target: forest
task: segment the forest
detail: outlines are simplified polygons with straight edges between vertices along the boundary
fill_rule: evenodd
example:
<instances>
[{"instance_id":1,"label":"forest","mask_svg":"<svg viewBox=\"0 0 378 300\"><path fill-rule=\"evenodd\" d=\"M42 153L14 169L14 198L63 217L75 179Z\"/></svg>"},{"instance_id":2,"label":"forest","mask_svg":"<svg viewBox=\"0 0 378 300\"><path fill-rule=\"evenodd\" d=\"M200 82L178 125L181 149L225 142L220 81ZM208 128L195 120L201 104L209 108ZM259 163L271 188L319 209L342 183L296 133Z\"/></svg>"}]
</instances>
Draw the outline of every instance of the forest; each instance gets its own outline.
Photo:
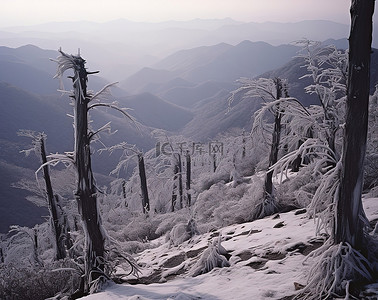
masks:
<instances>
[{"instance_id":1,"label":"forest","mask_svg":"<svg viewBox=\"0 0 378 300\"><path fill-rule=\"evenodd\" d=\"M351 24L348 49L307 39L298 40L284 51L287 57L295 50L295 57L290 63L290 76L273 71L252 77L242 77L220 89L214 83L215 96L194 101L185 92L193 88L185 85L164 92L176 103L159 102L151 112L144 112L145 107L130 109L111 94L117 92L117 83L107 83L95 93L89 87L98 72L88 71L84 57L59 49L57 58L52 60L56 68L54 83L61 95L60 100L71 104L64 131L71 131L72 139L47 135L48 130L19 129L16 135L30 145L21 150L26 160L39 161L34 174L12 183L12 188L28 193L27 200L42 209L45 214L43 221L33 226L13 225L0 238L0 299L183 299L373 299L378 298L378 109L378 92L372 50L372 21L374 1L353 0L351 10ZM55 139L65 146L63 152L49 151L49 141ZM130 140L116 138L118 126L133 133ZM98 174L100 160L110 176ZM248 115L249 126L239 126L243 115ZM139 82L136 76L124 86L136 86ZM133 137L141 135L142 143L133 143ZM170 129L180 123L181 132ZM247 101L255 110L245 109ZM249 288L252 281L261 287ZM144 70L144 77L154 70ZM64 114L60 108L55 111Z\"/></svg>"}]
</instances>

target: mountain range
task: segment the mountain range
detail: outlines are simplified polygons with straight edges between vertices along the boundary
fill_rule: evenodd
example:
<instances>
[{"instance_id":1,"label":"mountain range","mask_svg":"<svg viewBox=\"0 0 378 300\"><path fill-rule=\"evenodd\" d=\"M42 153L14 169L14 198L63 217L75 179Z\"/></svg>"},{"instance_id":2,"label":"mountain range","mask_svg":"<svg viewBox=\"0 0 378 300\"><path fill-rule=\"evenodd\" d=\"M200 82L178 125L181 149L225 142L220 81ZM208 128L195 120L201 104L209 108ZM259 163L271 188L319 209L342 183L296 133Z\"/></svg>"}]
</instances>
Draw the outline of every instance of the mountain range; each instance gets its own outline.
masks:
<instances>
[{"instance_id":1,"label":"mountain range","mask_svg":"<svg viewBox=\"0 0 378 300\"><path fill-rule=\"evenodd\" d=\"M97 129L109 121L115 134L102 136L102 142L94 145L93 167L101 184L111 181L109 174L118 162L121 153L101 154L94 151L124 141L135 145L144 152L155 146L151 133L155 129L164 129L170 134L181 134L195 141L206 141L234 128L243 128L248 131L251 127L253 114L260 106L262 102L249 98L238 98L229 106L228 99L231 91L238 87L236 80L241 77L275 77L288 78L290 85L290 95L299 99L306 105L318 103L316 97L306 94L303 89L310 81L298 80L306 71L302 66L305 62L296 56L299 49L296 45L284 44L278 45L280 39L290 41L307 32L309 37L321 38L327 43L331 43L345 49L347 25L321 21L307 21L299 24L259 23L240 23L230 19L218 20L196 20L188 22L170 22L155 24L138 23L120 20L104 24L90 23L57 23L29 28L9 28L0 33L0 43L9 45L0 47L0 100L2 108L0 112L0 175L0 232L6 232L10 224L30 225L40 221L44 211L25 200L28 192L13 188L12 184L26 178L32 179L39 164L38 157L27 157L19 151L30 147L31 141L16 135L21 128L47 133L47 149L50 153L72 151L73 143L72 121L69 116L72 112L68 97L57 92L60 81L53 79L57 65L49 59L59 56L58 51L41 49L42 44L48 49L58 49L57 42L78 44L87 47L83 54L90 71L106 65L105 71L89 77L88 88L97 91L117 76L119 82L108 101L117 101L119 106L130 108L130 114L136 118L137 124L128 121L117 112L106 109L94 110L91 114L91 126ZM378 58L375 50L372 55L372 66L371 83L372 89L378 80ZM122 33L128 35L128 42L118 40L117 48L114 39ZM96 31L105 36L101 43L92 36ZM35 43L14 48L10 47L26 40ZM63 79L64 87L69 90L72 84L69 79ZM274 44L255 40L263 37ZM124 66L133 66L126 70Z\"/></svg>"},{"instance_id":2,"label":"mountain range","mask_svg":"<svg viewBox=\"0 0 378 300\"><path fill-rule=\"evenodd\" d=\"M103 75L111 81L118 81L131 75L144 67L151 67L162 59L180 50L226 43L234 46L245 40L249 40L254 42L263 41L276 46L291 43L304 38L322 41L332 38L337 39L346 38L349 33L349 25L321 20L311 20L289 23L268 22L264 23L250 22L239 22L228 18L217 20L204 20L198 19L187 21L176 21L155 23L135 22L123 19L102 23L97 23L84 21L78 22L55 22L25 27L16 27L0 28L0 45L5 45L11 47L18 47L28 44L32 44L44 49L57 49L61 47L65 52L76 53L80 47L82 55L90 62L90 68L101 70ZM377 30L374 30L373 45L378 46Z\"/></svg>"}]
</instances>

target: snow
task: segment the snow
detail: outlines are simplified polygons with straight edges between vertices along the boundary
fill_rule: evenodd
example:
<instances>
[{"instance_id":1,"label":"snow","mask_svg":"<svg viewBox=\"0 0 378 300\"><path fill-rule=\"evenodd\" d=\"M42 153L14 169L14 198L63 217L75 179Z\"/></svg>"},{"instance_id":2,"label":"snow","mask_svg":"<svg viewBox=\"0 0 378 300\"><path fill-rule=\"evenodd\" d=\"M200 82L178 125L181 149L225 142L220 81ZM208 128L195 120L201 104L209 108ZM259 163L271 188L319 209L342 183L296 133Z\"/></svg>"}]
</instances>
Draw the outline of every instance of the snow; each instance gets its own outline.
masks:
<instances>
[{"instance_id":1,"label":"snow","mask_svg":"<svg viewBox=\"0 0 378 300\"><path fill-rule=\"evenodd\" d=\"M196 236L178 246L170 246L169 241L165 242L163 237L151 242L155 246L138 254L135 258L141 268L142 273L139 278L152 278L154 274L158 277L153 284L134 284L110 285L102 292L82 298L86 300L141 299L173 299L178 300L201 299L215 300L228 299L280 299L286 296L291 296L296 293L295 286L306 284L306 274L310 267L312 258L307 256L310 251L321 244L321 238L315 236L316 220L308 218L306 213L300 210L283 213L252 222L228 226L219 230ZM189 270L199 259L202 253L220 234L222 245L231 256L229 260L231 267L216 268L205 274L194 277L189 276ZM363 199L364 208L369 221L378 219L378 198Z\"/></svg>"}]
</instances>

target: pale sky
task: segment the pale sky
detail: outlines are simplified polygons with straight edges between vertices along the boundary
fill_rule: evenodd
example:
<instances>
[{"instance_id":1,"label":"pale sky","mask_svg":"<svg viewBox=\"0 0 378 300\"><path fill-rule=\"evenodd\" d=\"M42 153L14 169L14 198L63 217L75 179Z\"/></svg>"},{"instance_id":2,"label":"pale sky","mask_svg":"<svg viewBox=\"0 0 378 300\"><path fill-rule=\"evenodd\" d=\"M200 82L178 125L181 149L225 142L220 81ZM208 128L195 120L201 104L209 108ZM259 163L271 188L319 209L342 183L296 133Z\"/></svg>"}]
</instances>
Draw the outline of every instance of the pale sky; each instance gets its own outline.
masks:
<instances>
[{"instance_id":1,"label":"pale sky","mask_svg":"<svg viewBox=\"0 0 378 300\"><path fill-rule=\"evenodd\" d=\"M293 22L302 20L317 19L331 20L346 24L350 22L349 12L350 0L0 0L0 27L39 24L54 21L78 21L85 20L99 22L104 22L115 19L123 18L135 21L145 21L152 22L172 20L188 20L196 18L211 19L230 17L238 21L255 22L275 21L280 22Z\"/></svg>"}]
</instances>

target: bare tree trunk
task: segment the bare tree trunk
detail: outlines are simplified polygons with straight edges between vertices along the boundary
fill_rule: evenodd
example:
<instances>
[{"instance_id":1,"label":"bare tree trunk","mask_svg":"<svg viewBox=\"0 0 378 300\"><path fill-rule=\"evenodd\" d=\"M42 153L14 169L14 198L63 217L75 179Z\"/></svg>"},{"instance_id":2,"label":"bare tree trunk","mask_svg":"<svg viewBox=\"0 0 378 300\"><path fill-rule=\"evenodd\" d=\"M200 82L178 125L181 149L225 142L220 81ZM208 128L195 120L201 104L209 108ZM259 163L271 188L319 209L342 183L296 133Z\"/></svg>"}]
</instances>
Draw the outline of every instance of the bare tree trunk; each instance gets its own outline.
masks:
<instances>
[{"instance_id":1,"label":"bare tree trunk","mask_svg":"<svg viewBox=\"0 0 378 300\"><path fill-rule=\"evenodd\" d=\"M175 160L174 169L173 183L172 192L171 207L171 211L174 213L177 200L177 183L176 183L178 176L179 170L179 166L178 166L176 161Z\"/></svg>"},{"instance_id":2,"label":"bare tree trunk","mask_svg":"<svg viewBox=\"0 0 378 300\"><path fill-rule=\"evenodd\" d=\"M183 193L182 172L182 168L181 155L178 153L173 153L174 161L174 172L173 183L172 196L171 211L174 212L177 200L177 196L179 196L179 208L182 209L183 207Z\"/></svg>"},{"instance_id":3,"label":"bare tree trunk","mask_svg":"<svg viewBox=\"0 0 378 300\"><path fill-rule=\"evenodd\" d=\"M182 165L181 156L182 155L178 154L178 160L177 165L179 166L178 173L178 181L179 197L179 201L180 209L184 208L183 207L183 189L182 172Z\"/></svg>"},{"instance_id":4,"label":"bare tree trunk","mask_svg":"<svg viewBox=\"0 0 378 300\"><path fill-rule=\"evenodd\" d=\"M342 162L343 164L339 194L336 205L336 216L334 232L334 242L337 244L343 242L349 243L354 249L360 249L363 244L363 223L361 216L363 211L361 199L363 179L363 169L366 146L366 142L368 122L368 113L370 73L370 59L372 36L372 17L374 10L375 0L353 0L351 7L351 28L349 40L349 64L346 120L345 133Z\"/></svg>"},{"instance_id":5,"label":"bare tree trunk","mask_svg":"<svg viewBox=\"0 0 378 300\"><path fill-rule=\"evenodd\" d=\"M291 167L293 172L298 172L302 162L302 156L300 155L299 154L293 162ZM313 138L314 133L313 132L312 128L307 129L306 138ZM298 150L303 143L303 142L301 139L298 143L297 148Z\"/></svg>"},{"instance_id":6,"label":"bare tree trunk","mask_svg":"<svg viewBox=\"0 0 378 300\"><path fill-rule=\"evenodd\" d=\"M146 176L145 169L144 158L142 154L138 154L138 161L139 173L141 188L142 200L143 212L144 214L149 212L150 210L149 198L148 193Z\"/></svg>"},{"instance_id":7,"label":"bare tree trunk","mask_svg":"<svg viewBox=\"0 0 378 300\"><path fill-rule=\"evenodd\" d=\"M126 182L124 179L122 182L122 194L124 199L128 198L126 196Z\"/></svg>"},{"instance_id":8,"label":"bare tree trunk","mask_svg":"<svg viewBox=\"0 0 378 300\"><path fill-rule=\"evenodd\" d=\"M78 175L76 197L78 203L78 207L83 223L85 235L85 272L84 293L88 293L91 282L99 278L104 271L104 237L97 205L97 200L96 189L91 164L90 137L88 130L88 107L87 86L87 73L84 66L85 62L79 55L76 60L75 71L73 82L74 87L75 109L75 163Z\"/></svg>"},{"instance_id":9,"label":"bare tree trunk","mask_svg":"<svg viewBox=\"0 0 378 300\"><path fill-rule=\"evenodd\" d=\"M212 170L214 174L216 171L217 166L216 161L216 156L214 153L212 156L212 162L211 160L212 164Z\"/></svg>"},{"instance_id":10,"label":"bare tree trunk","mask_svg":"<svg viewBox=\"0 0 378 300\"><path fill-rule=\"evenodd\" d=\"M241 157L243 161L246 155L246 142L245 131L243 128L242 137L242 153Z\"/></svg>"},{"instance_id":11,"label":"bare tree trunk","mask_svg":"<svg viewBox=\"0 0 378 300\"><path fill-rule=\"evenodd\" d=\"M54 195L48 167L46 154L44 137L41 135L39 139L41 158L43 166L43 174L45 182L46 188L46 192L48 203L48 208L51 216L51 220L52 232L54 236L55 240L55 246L56 250L55 259L59 260L66 258L66 253L64 243L63 229L64 225L60 223L60 219L58 214L58 210Z\"/></svg>"},{"instance_id":12,"label":"bare tree trunk","mask_svg":"<svg viewBox=\"0 0 378 300\"><path fill-rule=\"evenodd\" d=\"M41 266L42 264L39 258L38 251L38 231L35 227L33 230L33 235L32 239L33 243L33 257L35 264Z\"/></svg>"},{"instance_id":13,"label":"bare tree trunk","mask_svg":"<svg viewBox=\"0 0 378 300\"><path fill-rule=\"evenodd\" d=\"M260 204L257 205L253 214L253 219L259 219L272 214L276 212L278 208L275 197L273 194L273 181L272 183L273 172L272 170L268 170L265 177L264 188L265 196ZM274 117L274 126L272 134L272 138L271 149L269 159L268 169L276 163L278 159L278 155L280 142L281 130L282 128L281 123L282 113L279 105L277 104L275 108ZM286 90L285 92L282 82L280 78L275 78L274 82L276 89L276 100L281 99L284 91L287 98Z\"/></svg>"},{"instance_id":14,"label":"bare tree trunk","mask_svg":"<svg viewBox=\"0 0 378 300\"><path fill-rule=\"evenodd\" d=\"M272 141L270 154L269 159L269 164L268 169L272 166L277 162L279 149L281 130L281 121L282 115L280 111L280 108L277 104L276 110L274 116L275 118L274 123L274 127L272 135ZM266 175L265 182L265 189L266 197L272 197L273 190L273 186L272 181L273 171L268 171ZM279 78L275 78L274 82L276 86L277 98L278 99L282 98L282 92L283 88L281 80Z\"/></svg>"},{"instance_id":15,"label":"bare tree trunk","mask_svg":"<svg viewBox=\"0 0 378 300\"><path fill-rule=\"evenodd\" d=\"M0 263L4 263L4 257L3 250L0 246Z\"/></svg>"},{"instance_id":16,"label":"bare tree trunk","mask_svg":"<svg viewBox=\"0 0 378 300\"><path fill-rule=\"evenodd\" d=\"M64 226L62 227L65 229L64 234L65 234L64 241L66 248L68 252L68 256L72 258L78 257L77 256L73 248L73 241L70 233L71 231L67 217L66 213L63 217ZM57 196L56 194L55 196Z\"/></svg>"},{"instance_id":17,"label":"bare tree trunk","mask_svg":"<svg viewBox=\"0 0 378 300\"><path fill-rule=\"evenodd\" d=\"M187 201L187 206L190 207L191 205L191 195L190 191L191 185L191 157L189 151L187 151L186 154L186 183Z\"/></svg>"}]
</instances>

